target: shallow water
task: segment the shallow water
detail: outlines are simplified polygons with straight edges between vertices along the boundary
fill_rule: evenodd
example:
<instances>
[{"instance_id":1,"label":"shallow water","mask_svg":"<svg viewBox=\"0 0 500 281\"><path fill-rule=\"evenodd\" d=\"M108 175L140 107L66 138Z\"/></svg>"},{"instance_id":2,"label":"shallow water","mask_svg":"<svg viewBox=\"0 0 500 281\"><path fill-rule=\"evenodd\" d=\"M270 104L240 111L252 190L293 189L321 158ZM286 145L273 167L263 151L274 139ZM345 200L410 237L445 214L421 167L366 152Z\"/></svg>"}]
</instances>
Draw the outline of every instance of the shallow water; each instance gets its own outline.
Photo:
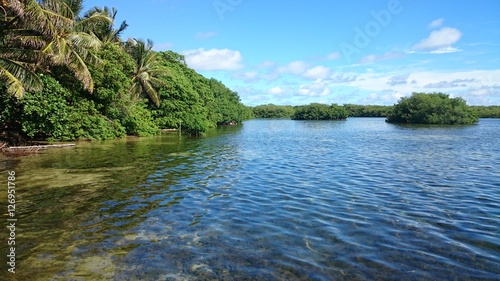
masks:
<instances>
[{"instance_id":1,"label":"shallow water","mask_svg":"<svg viewBox=\"0 0 500 281\"><path fill-rule=\"evenodd\" d=\"M204 138L192 139L172 133L152 138L130 138L118 141L79 143L73 148L53 149L34 156L0 158L0 174L6 179L8 170L16 171L16 274L12 276L3 262L1 275L21 280L429 280L495 280L500 273L500 120L484 119L472 126L404 126L385 123L383 118L350 118L346 121L251 120L238 127L227 127L211 131ZM7 231L3 226L0 248L3 260L8 252ZM6 186L0 192L1 199L7 197Z\"/></svg>"}]
</instances>

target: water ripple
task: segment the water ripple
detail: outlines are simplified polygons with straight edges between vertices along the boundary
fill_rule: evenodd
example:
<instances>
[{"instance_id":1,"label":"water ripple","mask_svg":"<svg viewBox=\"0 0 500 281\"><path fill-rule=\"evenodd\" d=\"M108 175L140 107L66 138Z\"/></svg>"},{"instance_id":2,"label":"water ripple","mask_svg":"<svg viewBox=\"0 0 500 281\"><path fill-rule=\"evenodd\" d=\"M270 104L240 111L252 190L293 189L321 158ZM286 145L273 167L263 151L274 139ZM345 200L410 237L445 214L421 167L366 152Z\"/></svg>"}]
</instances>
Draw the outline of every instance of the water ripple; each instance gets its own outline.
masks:
<instances>
[{"instance_id":1,"label":"water ripple","mask_svg":"<svg viewBox=\"0 0 500 281\"><path fill-rule=\"evenodd\" d=\"M343 122L308 122L284 120L254 120L246 122L241 129L198 140L186 140L182 149L165 148L148 152L157 159L142 178L130 176L125 182L112 179L104 197L90 208L91 215L82 216L72 250L72 258L68 264L79 267L97 264L112 265L112 273L102 273L98 279L131 280L493 280L500 275L500 194L500 174L496 168L500 165L499 120L483 120L476 126L448 127L404 127L387 124L381 119L351 119ZM29 197L38 204L47 199L43 194ZM68 269L54 276L73 277L73 271ZM31 207L25 217L33 216L35 207ZM69 195L61 193L62 200ZM139 159L151 159L142 155Z\"/></svg>"}]
</instances>

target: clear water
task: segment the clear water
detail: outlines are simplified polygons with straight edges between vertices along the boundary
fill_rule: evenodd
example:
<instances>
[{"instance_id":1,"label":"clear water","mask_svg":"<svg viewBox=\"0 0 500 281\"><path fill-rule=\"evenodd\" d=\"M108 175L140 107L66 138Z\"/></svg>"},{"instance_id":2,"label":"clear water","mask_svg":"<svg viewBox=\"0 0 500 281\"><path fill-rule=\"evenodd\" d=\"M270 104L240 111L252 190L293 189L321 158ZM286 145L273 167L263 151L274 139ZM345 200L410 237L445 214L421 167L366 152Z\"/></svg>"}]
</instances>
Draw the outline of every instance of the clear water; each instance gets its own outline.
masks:
<instances>
[{"instance_id":1,"label":"clear water","mask_svg":"<svg viewBox=\"0 0 500 281\"><path fill-rule=\"evenodd\" d=\"M73 148L53 149L34 156L0 158L0 175L7 179L7 169L17 172L17 255L16 274L12 276L3 262L1 276L25 280L498 280L500 273L500 120L484 119L472 126L405 126L388 124L381 118L350 118L346 121L250 120L241 126L218 129L199 139L180 137L174 133L152 138L136 138L107 142L79 143ZM0 247L2 259L6 259L8 231L3 227ZM0 196L6 198L6 188L2 188Z\"/></svg>"}]
</instances>

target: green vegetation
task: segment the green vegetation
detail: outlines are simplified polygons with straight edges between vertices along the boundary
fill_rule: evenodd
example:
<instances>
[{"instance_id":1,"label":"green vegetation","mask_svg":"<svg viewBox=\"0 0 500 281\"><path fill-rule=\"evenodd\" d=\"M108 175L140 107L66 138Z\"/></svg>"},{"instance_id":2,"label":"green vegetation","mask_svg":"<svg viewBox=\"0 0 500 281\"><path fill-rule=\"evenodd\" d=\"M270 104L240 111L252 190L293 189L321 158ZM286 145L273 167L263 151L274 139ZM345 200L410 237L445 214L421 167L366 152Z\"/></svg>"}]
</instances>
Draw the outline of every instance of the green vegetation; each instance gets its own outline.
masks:
<instances>
[{"instance_id":1,"label":"green vegetation","mask_svg":"<svg viewBox=\"0 0 500 281\"><path fill-rule=\"evenodd\" d=\"M457 98L450 99L447 94L437 93L429 94L415 93L409 98L403 98L394 106L357 105L349 104L342 106L315 103L301 106L279 106L271 104L249 108L241 103L239 95L217 80L206 78L187 67L184 56L171 51L154 52L151 40L130 39L124 42L119 36L127 27L126 21L115 27L114 20L118 11L113 8L94 8L82 14L82 0L13 0L2 2L2 16L0 20L0 141L17 144L32 140L60 140L65 141L82 139L97 140L117 138L127 135L148 136L158 134L161 128L175 128L196 136L218 125L234 124L250 118L291 118L297 120L343 120L349 116L370 117L387 116L387 122L403 123L468 124L476 122L478 117L500 117L500 106L477 107L467 107L464 100Z\"/></svg>"},{"instance_id":2,"label":"green vegetation","mask_svg":"<svg viewBox=\"0 0 500 281\"><path fill-rule=\"evenodd\" d=\"M478 116L481 118L500 118L500 106L470 106L471 110Z\"/></svg>"},{"instance_id":3,"label":"green vegetation","mask_svg":"<svg viewBox=\"0 0 500 281\"><path fill-rule=\"evenodd\" d=\"M413 93L411 97L403 97L394 107L387 117L387 122L392 123L434 124L471 124L478 121L477 115L467 106L465 101L461 98L449 98L449 94L439 93Z\"/></svg>"},{"instance_id":4,"label":"green vegetation","mask_svg":"<svg viewBox=\"0 0 500 281\"><path fill-rule=\"evenodd\" d=\"M292 106L282 106L271 104L267 104L269 105L262 105L256 106L252 108L255 118L290 118L294 115L295 111L294 107Z\"/></svg>"},{"instance_id":5,"label":"green vegetation","mask_svg":"<svg viewBox=\"0 0 500 281\"><path fill-rule=\"evenodd\" d=\"M349 116L352 117L386 117L388 113L392 110L392 106L372 105L362 105L348 104L344 104L344 106L347 111Z\"/></svg>"},{"instance_id":6,"label":"green vegetation","mask_svg":"<svg viewBox=\"0 0 500 281\"><path fill-rule=\"evenodd\" d=\"M279 105L269 104L267 105L262 105L256 106L252 108L255 118L292 118L295 113L296 107L291 106L287 105ZM345 104L343 106L347 112L349 117L386 117L389 111L392 110L392 106L372 105L365 105Z\"/></svg>"},{"instance_id":7,"label":"green vegetation","mask_svg":"<svg viewBox=\"0 0 500 281\"><path fill-rule=\"evenodd\" d=\"M185 132L196 135L218 125L235 123L253 117L252 110L242 104L237 93L230 90L219 81L206 78L187 67L183 56L170 51L154 52L151 40L130 39L123 43L119 35L128 27L125 21L118 28L113 24L118 10L111 8L94 8L80 16L83 0L66 0L26 1L14 0L1 3L6 15L0 16L0 140L15 144L33 140L45 140L110 139L127 135L148 136L158 134L161 128L181 128Z\"/></svg>"},{"instance_id":8,"label":"green vegetation","mask_svg":"<svg viewBox=\"0 0 500 281\"><path fill-rule=\"evenodd\" d=\"M308 105L299 106L295 107L295 112L292 117L293 120L345 120L348 116L347 110L342 106L335 104L329 105L316 103L312 103Z\"/></svg>"}]
</instances>

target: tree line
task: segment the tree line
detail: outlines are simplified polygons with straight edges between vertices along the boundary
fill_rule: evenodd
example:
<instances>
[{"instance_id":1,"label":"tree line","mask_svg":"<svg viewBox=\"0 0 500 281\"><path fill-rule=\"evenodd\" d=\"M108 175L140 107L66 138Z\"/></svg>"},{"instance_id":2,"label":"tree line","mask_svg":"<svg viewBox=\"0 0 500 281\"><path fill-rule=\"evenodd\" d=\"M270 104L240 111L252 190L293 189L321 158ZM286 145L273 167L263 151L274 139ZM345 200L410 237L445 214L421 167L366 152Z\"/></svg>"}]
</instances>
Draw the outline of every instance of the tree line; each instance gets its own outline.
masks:
<instances>
[{"instance_id":1,"label":"tree line","mask_svg":"<svg viewBox=\"0 0 500 281\"><path fill-rule=\"evenodd\" d=\"M0 2L3 14L0 18L0 139L13 144L34 140L110 139L127 135L149 136L160 133L160 128L181 128L185 132L196 135L218 125L239 122L253 117L252 110L241 103L239 95L217 80L205 78L188 67L183 56L171 51L159 52L153 51L153 42L149 40L135 39L122 40L121 35L128 25L125 21L115 26L116 8L96 7L82 13L83 0L14 0Z\"/></svg>"},{"instance_id":2,"label":"tree line","mask_svg":"<svg viewBox=\"0 0 500 281\"><path fill-rule=\"evenodd\" d=\"M467 123L473 123L477 121L476 117L481 118L500 118L500 106L468 106L464 100L460 98L450 98L448 94L442 93L414 93L409 97L404 97L399 100L397 104L391 106L346 104L339 106L335 104L331 105L313 103L308 105L297 106L268 104L252 107L253 113L256 118L277 118L300 119L314 120L333 119L344 119L348 117L387 117L388 122L401 123L437 123L444 124ZM335 112L333 115L329 116L328 111Z\"/></svg>"},{"instance_id":3,"label":"tree line","mask_svg":"<svg viewBox=\"0 0 500 281\"><path fill-rule=\"evenodd\" d=\"M325 106L317 103L311 103L313 104L298 106L266 104L268 105L260 105L252 107L253 113L255 118L292 118L298 110L310 109L314 111L321 111ZM341 106L336 105L335 110L340 110L342 111L340 115L344 120L347 116L351 117L387 117L388 112L392 110L393 106L369 105L345 104ZM348 115L344 117L345 112Z\"/></svg>"},{"instance_id":4,"label":"tree line","mask_svg":"<svg viewBox=\"0 0 500 281\"><path fill-rule=\"evenodd\" d=\"M311 103L313 104L298 106L266 104L268 105L260 105L252 107L253 113L256 118L291 118L294 116L297 109L312 108L317 108L318 111L321 111L322 106L317 103ZM341 106L346 112L348 117L386 117L388 112L392 109L392 106L370 105L345 104Z\"/></svg>"}]
</instances>

